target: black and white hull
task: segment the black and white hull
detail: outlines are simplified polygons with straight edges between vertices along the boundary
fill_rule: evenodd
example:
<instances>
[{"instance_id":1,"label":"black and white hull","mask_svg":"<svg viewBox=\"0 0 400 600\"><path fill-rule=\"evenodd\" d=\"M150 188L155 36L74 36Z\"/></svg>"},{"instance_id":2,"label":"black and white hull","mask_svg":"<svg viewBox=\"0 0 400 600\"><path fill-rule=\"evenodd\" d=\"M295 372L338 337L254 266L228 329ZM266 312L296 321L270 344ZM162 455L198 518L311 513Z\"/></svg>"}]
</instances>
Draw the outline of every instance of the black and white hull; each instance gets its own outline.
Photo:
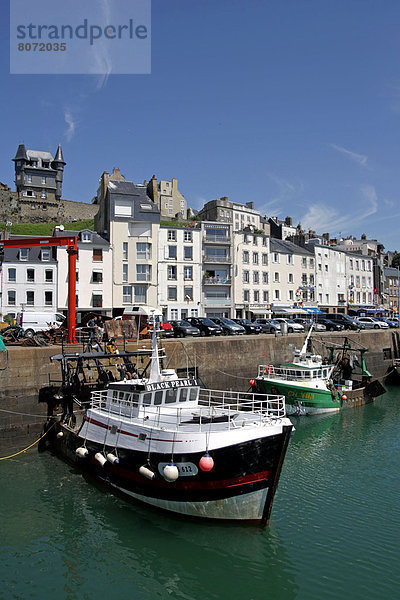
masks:
<instances>
[{"instance_id":1,"label":"black and white hull","mask_svg":"<svg viewBox=\"0 0 400 600\"><path fill-rule=\"evenodd\" d=\"M277 423L272 434L217 448L207 448L213 462L213 469L204 472L199 466L205 451L205 444L200 452L190 452L188 447L182 454L177 448L172 460L171 450L165 453L143 451L103 446L100 442L86 442L88 454L80 458L76 451L82 444L82 438L66 426L58 423L54 438L54 449L77 467L130 499L136 500L158 508L189 516L212 519L268 522L274 496L292 428L291 424ZM166 481L163 469L173 461L180 474L175 481ZM109 454L118 455L118 464L106 460L103 465L95 458L98 453L105 457ZM150 479L141 473L142 466L155 475ZM157 441L149 439L148 444ZM173 441L167 441L169 447Z\"/></svg>"}]
</instances>

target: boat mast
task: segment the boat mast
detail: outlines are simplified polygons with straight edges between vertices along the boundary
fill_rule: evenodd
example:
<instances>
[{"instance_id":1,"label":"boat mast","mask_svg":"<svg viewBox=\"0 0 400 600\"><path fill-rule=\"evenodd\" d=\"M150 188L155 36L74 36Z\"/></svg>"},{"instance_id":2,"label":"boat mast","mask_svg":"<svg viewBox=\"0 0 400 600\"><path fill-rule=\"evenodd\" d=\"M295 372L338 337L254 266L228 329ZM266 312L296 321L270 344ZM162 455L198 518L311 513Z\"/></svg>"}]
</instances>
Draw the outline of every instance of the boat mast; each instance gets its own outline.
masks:
<instances>
[{"instance_id":1,"label":"boat mast","mask_svg":"<svg viewBox=\"0 0 400 600\"><path fill-rule=\"evenodd\" d=\"M314 323L312 323L302 348L300 352L300 355L306 355L307 351L308 343L309 340L313 329Z\"/></svg>"},{"instance_id":2,"label":"boat mast","mask_svg":"<svg viewBox=\"0 0 400 600\"><path fill-rule=\"evenodd\" d=\"M151 367L148 383L152 383L160 381L161 374L160 373L160 368L158 351L157 334L157 329L156 318L153 313L152 318L153 325L152 342Z\"/></svg>"}]
</instances>

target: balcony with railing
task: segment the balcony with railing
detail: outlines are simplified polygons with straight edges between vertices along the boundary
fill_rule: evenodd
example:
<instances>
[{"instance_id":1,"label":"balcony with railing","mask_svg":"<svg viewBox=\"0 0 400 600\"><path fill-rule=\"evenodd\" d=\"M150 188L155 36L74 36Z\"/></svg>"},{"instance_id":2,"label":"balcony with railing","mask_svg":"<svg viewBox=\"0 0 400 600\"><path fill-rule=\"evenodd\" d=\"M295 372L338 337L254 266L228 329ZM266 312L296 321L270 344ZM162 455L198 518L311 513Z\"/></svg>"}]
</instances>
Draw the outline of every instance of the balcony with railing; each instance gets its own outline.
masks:
<instances>
[{"instance_id":1,"label":"balcony with railing","mask_svg":"<svg viewBox=\"0 0 400 600\"><path fill-rule=\"evenodd\" d=\"M203 239L204 242L223 244L230 244L231 240L231 236L214 235L208 234L204 234Z\"/></svg>"},{"instance_id":2,"label":"balcony with railing","mask_svg":"<svg viewBox=\"0 0 400 600\"><path fill-rule=\"evenodd\" d=\"M210 277L204 276L203 279L203 284L206 285L231 285L232 281L230 277L217 277L219 276L214 277Z\"/></svg>"},{"instance_id":3,"label":"balcony with railing","mask_svg":"<svg viewBox=\"0 0 400 600\"><path fill-rule=\"evenodd\" d=\"M205 306L208 307L212 306L219 307L229 307L231 304L231 298L221 297L205 297L204 302Z\"/></svg>"},{"instance_id":4,"label":"balcony with railing","mask_svg":"<svg viewBox=\"0 0 400 600\"><path fill-rule=\"evenodd\" d=\"M229 253L219 254L209 254L204 252L203 255L203 262L206 263L230 263L231 261L231 256Z\"/></svg>"}]
</instances>

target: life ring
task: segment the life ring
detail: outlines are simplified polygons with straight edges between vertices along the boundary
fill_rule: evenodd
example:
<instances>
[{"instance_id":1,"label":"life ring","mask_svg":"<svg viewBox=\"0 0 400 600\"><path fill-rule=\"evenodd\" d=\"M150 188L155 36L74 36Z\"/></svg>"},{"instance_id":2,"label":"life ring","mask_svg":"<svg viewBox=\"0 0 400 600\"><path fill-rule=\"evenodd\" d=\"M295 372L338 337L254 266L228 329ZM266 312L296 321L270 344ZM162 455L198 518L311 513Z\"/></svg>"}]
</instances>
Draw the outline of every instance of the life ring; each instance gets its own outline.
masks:
<instances>
[{"instance_id":1,"label":"life ring","mask_svg":"<svg viewBox=\"0 0 400 600\"><path fill-rule=\"evenodd\" d=\"M272 365L268 364L267 366L266 364L266 370L267 374L271 374L272 370Z\"/></svg>"}]
</instances>

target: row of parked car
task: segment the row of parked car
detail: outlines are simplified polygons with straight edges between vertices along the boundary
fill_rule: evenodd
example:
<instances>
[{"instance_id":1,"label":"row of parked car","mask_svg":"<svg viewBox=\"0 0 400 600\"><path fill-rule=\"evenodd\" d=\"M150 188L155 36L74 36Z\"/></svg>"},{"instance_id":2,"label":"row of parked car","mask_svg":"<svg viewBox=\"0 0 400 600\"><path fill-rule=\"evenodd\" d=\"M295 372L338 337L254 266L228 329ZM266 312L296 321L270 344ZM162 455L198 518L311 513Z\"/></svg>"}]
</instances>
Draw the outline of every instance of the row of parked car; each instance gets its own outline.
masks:
<instances>
[{"instance_id":1,"label":"row of parked car","mask_svg":"<svg viewBox=\"0 0 400 600\"><path fill-rule=\"evenodd\" d=\"M186 320L174 320L163 324L163 334L167 337L205 336L220 335L235 335L269 333L276 334L285 331L289 333L301 333L309 330L313 323L315 331L334 331L370 329L385 329L389 327L399 327L398 321L381 317L362 317L354 318L344 314L318 314L311 318L275 318L269 319L260 317L253 322L247 319L210 318L202 317L190 318Z\"/></svg>"}]
</instances>

